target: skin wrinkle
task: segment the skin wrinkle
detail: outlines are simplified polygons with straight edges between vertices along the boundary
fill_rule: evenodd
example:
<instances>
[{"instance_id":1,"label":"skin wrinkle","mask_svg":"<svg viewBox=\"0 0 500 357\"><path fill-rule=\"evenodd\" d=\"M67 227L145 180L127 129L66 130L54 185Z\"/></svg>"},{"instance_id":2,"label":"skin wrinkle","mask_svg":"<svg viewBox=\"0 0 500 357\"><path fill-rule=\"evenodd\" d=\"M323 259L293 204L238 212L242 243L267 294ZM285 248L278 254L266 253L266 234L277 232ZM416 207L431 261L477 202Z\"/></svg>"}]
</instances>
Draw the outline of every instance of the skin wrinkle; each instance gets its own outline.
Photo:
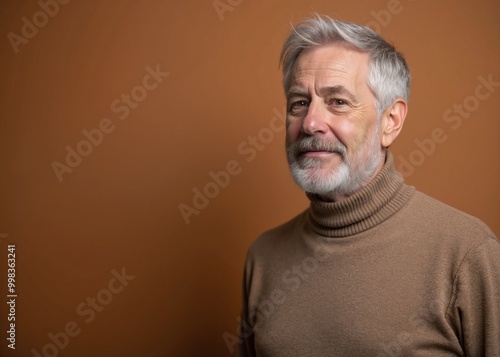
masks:
<instances>
[{"instance_id":1,"label":"skin wrinkle","mask_svg":"<svg viewBox=\"0 0 500 357\"><path fill-rule=\"evenodd\" d=\"M314 93L322 98L325 88L319 86L326 80L324 79L334 79L337 83L340 79L344 82L349 82L353 73L358 73L355 77L354 89L365 87L374 98L372 91L368 87L365 77L361 75L360 70L347 65L333 63L331 68L324 68L321 70L297 70L297 75L294 75L292 83L294 83L290 88L297 92L300 96L301 93L307 94L309 92L300 85L301 82L306 82L310 78L319 78L319 83L316 83ZM334 87L344 87L351 95L351 104L360 111L359 114L363 116L370 115L369 111L371 111L368 103L362 103L359 99L359 94L354 90L349 90L346 85L340 83ZM347 60L356 61L358 59L345 59ZM305 98L309 99L311 97L304 95ZM289 102L293 97L288 96ZM339 70L339 68L348 69L346 70ZM357 115L355 111L353 115Z\"/></svg>"},{"instance_id":2,"label":"skin wrinkle","mask_svg":"<svg viewBox=\"0 0 500 357\"><path fill-rule=\"evenodd\" d=\"M369 181L381 169L384 150L380 142L380 122L377 115L375 98L366 80L369 63L369 55L338 44L333 44L303 51L294 66L292 73L291 84L287 92L287 141L288 155L293 177L299 185L310 192L319 194L326 200L338 200L351 194ZM304 152L308 144L314 152L316 147L328 148L323 155L318 154L313 156ZM304 140L304 145L294 145ZM326 189L328 179L330 190ZM340 99L346 104L338 104ZM307 140L314 136L315 141Z\"/></svg>"},{"instance_id":3,"label":"skin wrinkle","mask_svg":"<svg viewBox=\"0 0 500 357\"><path fill-rule=\"evenodd\" d=\"M318 95L324 97L332 96L336 98L336 95L347 97L351 104L356 105L360 105L359 101L354 94L351 93L348 89L341 85L336 86L320 88L316 90ZM287 94L287 101L289 102L298 99L294 97L303 97L309 100L308 92L298 86L294 86L290 88Z\"/></svg>"}]
</instances>

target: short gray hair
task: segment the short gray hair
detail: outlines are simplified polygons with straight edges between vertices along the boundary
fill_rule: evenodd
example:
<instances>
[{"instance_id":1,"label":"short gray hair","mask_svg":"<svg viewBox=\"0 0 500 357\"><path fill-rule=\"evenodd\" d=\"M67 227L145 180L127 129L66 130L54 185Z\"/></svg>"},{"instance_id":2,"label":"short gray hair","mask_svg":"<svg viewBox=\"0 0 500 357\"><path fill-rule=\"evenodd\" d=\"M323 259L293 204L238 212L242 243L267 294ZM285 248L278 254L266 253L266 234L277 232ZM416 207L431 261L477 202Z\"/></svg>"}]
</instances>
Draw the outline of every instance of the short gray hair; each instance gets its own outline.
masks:
<instances>
[{"instance_id":1,"label":"short gray hair","mask_svg":"<svg viewBox=\"0 0 500 357\"><path fill-rule=\"evenodd\" d=\"M283 68L283 84L285 91L289 89L292 69L302 50L334 43L347 43L364 52L369 54L370 59L368 76L367 80L369 88L374 92L377 102L377 110L379 118L383 112L391 105L396 98L400 97L408 101L410 86L410 74L408 66L403 56L390 44L374 31L367 27L352 23L339 21L326 16L322 17L316 13L314 18L307 19L301 22L294 28L285 42L280 57L280 61Z\"/></svg>"}]
</instances>

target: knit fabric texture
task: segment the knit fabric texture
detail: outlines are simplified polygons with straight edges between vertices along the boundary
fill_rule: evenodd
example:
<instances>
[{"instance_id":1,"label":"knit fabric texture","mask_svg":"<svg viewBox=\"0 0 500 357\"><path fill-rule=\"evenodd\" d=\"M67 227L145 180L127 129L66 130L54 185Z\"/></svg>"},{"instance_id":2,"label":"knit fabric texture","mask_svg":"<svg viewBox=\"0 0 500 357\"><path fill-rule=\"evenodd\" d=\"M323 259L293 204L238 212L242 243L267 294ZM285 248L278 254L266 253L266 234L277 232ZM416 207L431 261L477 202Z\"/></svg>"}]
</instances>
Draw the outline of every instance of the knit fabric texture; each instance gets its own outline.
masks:
<instances>
[{"instance_id":1,"label":"knit fabric texture","mask_svg":"<svg viewBox=\"0 0 500 357\"><path fill-rule=\"evenodd\" d=\"M500 244L489 228L479 220L444 204L408 186L394 167L393 156L388 152L384 167L368 185L348 198L337 202L324 202L309 193L310 207L288 222L261 235L249 248L244 272L243 303L238 350L238 356L285 357L358 356L500 356Z\"/></svg>"}]
</instances>

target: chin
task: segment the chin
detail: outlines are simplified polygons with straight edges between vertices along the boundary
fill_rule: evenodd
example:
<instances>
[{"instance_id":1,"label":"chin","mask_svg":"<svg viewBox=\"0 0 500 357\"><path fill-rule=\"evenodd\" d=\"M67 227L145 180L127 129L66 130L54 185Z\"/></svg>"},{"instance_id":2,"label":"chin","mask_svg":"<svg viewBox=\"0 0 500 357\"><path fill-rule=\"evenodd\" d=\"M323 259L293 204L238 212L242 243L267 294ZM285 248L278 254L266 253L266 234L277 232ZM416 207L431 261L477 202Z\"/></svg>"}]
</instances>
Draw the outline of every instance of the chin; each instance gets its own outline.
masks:
<instances>
[{"instance_id":1,"label":"chin","mask_svg":"<svg viewBox=\"0 0 500 357\"><path fill-rule=\"evenodd\" d=\"M292 164L290 168L292 176L297 185L303 189L304 191L316 194L325 195L340 190L344 190L346 185L350 182L350 173L348 167L344 164L334 168L304 169Z\"/></svg>"}]
</instances>

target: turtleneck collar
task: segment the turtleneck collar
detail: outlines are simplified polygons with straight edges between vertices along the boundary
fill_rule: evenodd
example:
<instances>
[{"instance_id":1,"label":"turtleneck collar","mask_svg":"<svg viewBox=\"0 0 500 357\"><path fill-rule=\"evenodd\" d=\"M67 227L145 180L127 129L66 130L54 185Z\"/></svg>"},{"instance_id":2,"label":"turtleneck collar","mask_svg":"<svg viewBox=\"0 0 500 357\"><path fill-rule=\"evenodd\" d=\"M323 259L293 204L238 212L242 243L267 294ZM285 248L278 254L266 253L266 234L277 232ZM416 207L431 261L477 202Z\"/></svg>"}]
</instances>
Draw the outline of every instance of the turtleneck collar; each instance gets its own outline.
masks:
<instances>
[{"instance_id":1,"label":"turtleneck collar","mask_svg":"<svg viewBox=\"0 0 500 357\"><path fill-rule=\"evenodd\" d=\"M314 194L306 193L310 201L310 221L313 230L320 235L330 237L345 237L365 231L379 224L397 212L405 204L415 191L414 187L405 185L403 178L395 168L392 154L387 150L386 160L381 170L370 183L352 195L340 201L334 202L323 202Z\"/></svg>"}]
</instances>

